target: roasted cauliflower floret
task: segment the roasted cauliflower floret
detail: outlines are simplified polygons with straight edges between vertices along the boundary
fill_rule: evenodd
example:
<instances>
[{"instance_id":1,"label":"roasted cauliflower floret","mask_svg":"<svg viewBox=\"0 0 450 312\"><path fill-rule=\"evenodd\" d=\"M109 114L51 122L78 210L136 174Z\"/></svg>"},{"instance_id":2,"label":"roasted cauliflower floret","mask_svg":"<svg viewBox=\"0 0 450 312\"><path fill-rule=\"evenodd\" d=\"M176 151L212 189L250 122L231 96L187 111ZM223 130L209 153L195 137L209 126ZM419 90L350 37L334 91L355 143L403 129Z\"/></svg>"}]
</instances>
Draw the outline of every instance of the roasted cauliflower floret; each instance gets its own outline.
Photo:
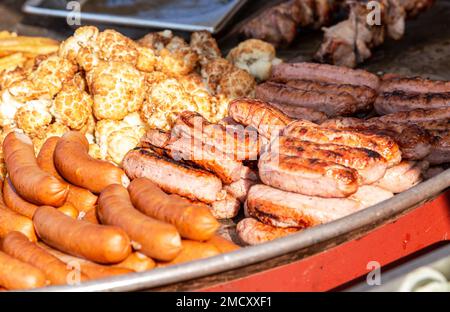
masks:
<instances>
[{"instance_id":1,"label":"roasted cauliflower floret","mask_svg":"<svg viewBox=\"0 0 450 312\"><path fill-rule=\"evenodd\" d=\"M233 64L239 68L245 70L260 81L266 80L270 77L273 65L279 64L282 61L276 57L276 52L274 46L269 43L256 39L250 39L240 43L237 47L233 48L228 54L227 59Z\"/></svg>"},{"instance_id":2,"label":"roasted cauliflower floret","mask_svg":"<svg viewBox=\"0 0 450 312\"><path fill-rule=\"evenodd\" d=\"M90 46L95 43L99 32L98 28L91 26L84 26L77 29L74 33L74 35L68 38L62 42L59 49L58 54L61 58L67 59L73 63L76 63L79 53L82 48Z\"/></svg>"},{"instance_id":3,"label":"roasted cauliflower floret","mask_svg":"<svg viewBox=\"0 0 450 312\"><path fill-rule=\"evenodd\" d=\"M103 160L105 159L103 158L102 158L99 145L95 143L91 143L90 145L89 143L89 150L88 152L90 156L96 159Z\"/></svg>"},{"instance_id":4,"label":"roasted cauliflower floret","mask_svg":"<svg viewBox=\"0 0 450 312\"><path fill-rule=\"evenodd\" d=\"M138 54L136 68L141 71L149 73L154 71L159 61L159 59L155 54L153 50L149 48L141 46L137 46Z\"/></svg>"},{"instance_id":5,"label":"roasted cauliflower floret","mask_svg":"<svg viewBox=\"0 0 450 312\"><path fill-rule=\"evenodd\" d=\"M8 89L0 91L0 126L4 128L7 127L16 127L16 123L14 118L18 109L25 104L24 103L17 101L10 93Z\"/></svg>"},{"instance_id":6,"label":"roasted cauliflower floret","mask_svg":"<svg viewBox=\"0 0 450 312\"><path fill-rule=\"evenodd\" d=\"M145 47L158 51L162 50L170 41L174 36L173 35L172 31L168 30L164 30L164 31L157 32L153 32L146 35L142 38L138 40L138 44L139 44Z\"/></svg>"},{"instance_id":7,"label":"roasted cauliflower floret","mask_svg":"<svg viewBox=\"0 0 450 312\"><path fill-rule=\"evenodd\" d=\"M13 70L7 71L3 71L0 76L0 90L6 89L14 83L18 81L22 80L26 78L28 74L26 70L20 67Z\"/></svg>"},{"instance_id":8,"label":"roasted cauliflower floret","mask_svg":"<svg viewBox=\"0 0 450 312\"><path fill-rule=\"evenodd\" d=\"M39 89L32 81L27 79L23 79L15 82L10 85L7 89L8 93L14 100L19 102L24 103L28 101L43 98L49 98L49 97L45 90Z\"/></svg>"},{"instance_id":9,"label":"roasted cauliflower floret","mask_svg":"<svg viewBox=\"0 0 450 312\"><path fill-rule=\"evenodd\" d=\"M149 127L153 128L170 129L170 126L174 118L174 114L186 110L192 110L196 111L196 107L189 94L185 91L183 87L176 79L171 78L152 84L149 88L146 99L141 111L141 118L146 122Z\"/></svg>"},{"instance_id":10,"label":"roasted cauliflower floret","mask_svg":"<svg viewBox=\"0 0 450 312\"><path fill-rule=\"evenodd\" d=\"M98 120L105 119L121 120L128 114L139 110L145 97L145 92L144 75L132 66L126 63L110 62L101 62L91 71L86 76L88 82L89 88L94 101L93 106L94 115Z\"/></svg>"},{"instance_id":11,"label":"roasted cauliflower floret","mask_svg":"<svg viewBox=\"0 0 450 312\"><path fill-rule=\"evenodd\" d=\"M16 123L18 127L31 137L35 137L38 133L38 131L46 127L50 124L52 120L52 116L49 111L49 108L52 102L48 100L34 100L28 102L24 105L18 108L14 118Z\"/></svg>"},{"instance_id":12,"label":"roasted cauliflower floret","mask_svg":"<svg viewBox=\"0 0 450 312\"><path fill-rule=\"evenodd\" d=\"M246 71L241 69L235 68L235 69L223 76L220 81L217 93L222 93L230 99L233 99L241 97L254 97L256 82L254 78Z\"/></svg>"},{"instance_id":13,"label":"roasted cauliflower floret","mask_svg":"<svg viewBox=\"0 0 450 312\"><path fill-rule=\"evenodd\" d=\"M46 97L51 99L61 90L64 83L69 80L73 78L78 69L78 67L69 61L63 58L54 55L49 57L45 60L40 63L36 70L31 73L28 77L28 80L32 82L36 89L45 91Z\"/></svg>"},{"instance_id":14,"label":"roasted cauliflower floret","mask_svg":"<svg viewBox=\"0 0 450 312\"><path fill-rule=\"evenodd\" d=\"M98 158L111 160L117 164L120 164L123 158L127 152L137 146L141 138L145 132L145 128L142 126L138 126L132 125L125 121L107 120L102 120L97 123L95 130L95 135L96 141L99 147L99 152L96 152Z\"/></svg>"},{"instance_id":15,"label":"roasted cauliflower floret","mask_svg":"<svg viewBox=\"0 0 450 312\"><path fill-rule=\"evenodd\" d=\"M137 45L134 41L127 37L114 30L108 29L98 34L97 38L96 43L98 47L98 54L101 59L105 61L123 62L135 66L137 62L138 58L138 54Z\"/></svg>"},{"instance_id":16,"label":"roasted cauliflower floret","mask_svg":"<svg viewBox=\"0 0 450 312\"><path fill-rule=\"evenodd\" d=\"M79 130L85 125L90 115L92 115L92 109L93 101L90 95L86 92L81 90L74 84L66 84L61 91L56 96L51 107L50 111L57 121L69 127L74 130Z\"/></svg>"},{"instance_id":17,"label":"roasted cauliflower floret","mask_svg":"<svg viewBox=\"0 0 450 312\"><path fill-rule=\"evenodd\" d=\"M36 134L36 136L32 138L36 154L39 152L42 146L48 138L55 136L60 137L62 136L67 132L71 130L66 126L58 122L56 122L51 124L44 128L39 129Z\"/></svg>"},{"instance_id":18,"label":"roasted cauliflower floret","mask_svg":"<svg viewBox=\"0 0 450 312\"><path fill-rule=\"evenodd\" d=\"M212 61L218 58L222 58L221 52L216 41L208 31L201 31L192 33L191 38L190 45L192 49L196 52L199 57L200 64L203 66Z\"/></svg>"},{"instance_id":19,"label":"roasted cauliflower floret","mask_svg":"<svg viewBox=\"0 0 450 312\"><path fill-rule=\"evenodd\" d=\"M225 75L233 70L233 66L230 62L222 58L218 58L204 65L201 70L201 74L209 90L212 94L216 94L218 88L221 80Z\"/></svg>"}]
</instances>

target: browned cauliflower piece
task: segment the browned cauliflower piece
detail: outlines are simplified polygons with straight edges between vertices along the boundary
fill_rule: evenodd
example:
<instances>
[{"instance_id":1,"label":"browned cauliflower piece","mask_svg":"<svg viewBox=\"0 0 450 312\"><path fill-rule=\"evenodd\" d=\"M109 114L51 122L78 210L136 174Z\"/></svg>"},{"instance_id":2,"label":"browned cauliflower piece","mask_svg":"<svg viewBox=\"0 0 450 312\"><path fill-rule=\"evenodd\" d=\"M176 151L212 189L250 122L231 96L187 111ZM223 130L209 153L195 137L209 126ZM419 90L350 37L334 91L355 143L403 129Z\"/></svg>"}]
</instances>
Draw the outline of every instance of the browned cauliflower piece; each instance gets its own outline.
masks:
<instances>
[{"instance_id":1,"label":"browned cauliflower piece","mask_svg":"<svg viewBox=\"0 0 450 312\"><path fill-rule=\"evenodd\" d=\"M217 93L222 93L230 99L233 99L243 97L254 97L256 82L254 78L246 71L238 68L234 68L233 70L222 77L220 81Z\"/></svg>"},{"instance_id":2,"label":"browned cauliflower piece","mask_svg":"<svg viewBox=\"0 0 450 312\"><path fill-rule=\"evenodd\" d=\"M62 136L67 132L71 130L66 126L58 122L56 122L51 124L44 128L39 129L36 134L36 136L32 138L36 154L39 152L42 146L48 138L55 136L60 137Z\"/></svg>"},{"instance_id":3,"label":"browned cauliflower piece","mask_svg":"<svg viewBox=\"0 0 450 312\"><path fill-rule=\"evenodd\" d=\"M63 58L54 55L49 57L40 63L36 70L31 73L28 77L28 80L31 81L37 90L44 90L47 98L51 99L61 90L64 83L69 80L73 78L78 69L78 67L69 61Z\"/></svg>"},{"instance_id":4,"label":"browned cauliflower piece","mask_svg":"<svg viewBox=\"0 0 450 312\"><path fill-rule=\"evenodd\" d=\"M75 84L71 83L72 84L66 84L61 91L57 95L54 100L50 110L56 121L65 125L74 130L79 130L84 126L91 115L93 102L92 97L86 92L81 90Z\"/></svg>"},{"instance_id":5,"label":"browned cauliflower piece","mask_svg":"<svg viewBox=\"0 0 450 312\"><path fill-rule=\"evenodd\" d=\"M8 89L0 91L0 126L4 128L7 127L16 127L16 123L14 118L18 109L25 104L16 100L10 93Z\"/></svg>"},{"instance_id":6,"label":"browned cauliflower piece","mask_svg":"<svg viewBox=\"0 0 450 312\"><path fill-rule=\"evenodd\" d=\"M17 125L22 130L31 137L35 137L41 129L46 128L50 124L52 120L52 116L49 111L49 108L52 102L48 100L34 100L28 102L24 105L18 108L14 118Z\"/></svg>"},{"instance_id":7,"label":"browned cauliflower piece","mask_svg":"<svg viewBox=\"0 0 450 312\"><path fill-rule=\"evenodd\" d=\"M128 63L110 62L101 62L88 73L86 77L90 91L94 101L93 106L94 114L97 120L106 119L121 120L129 113L138 111L142 105L145 95L145 90L144 75Z\"/></svg>"},{"instance_id":8,"label":"browned cauliflower piece","mask_svg":"<svg viewBox=\"0 0 450 312\"><path fill-rule=\"evenodd\" d=\"M172 31L168 30L164 30L164 31L157 32L153 32L146 35L142 38L138 40L138 44L156 51L159 51L163 49L170 41L174 36L173 35Z\"/></svg>"},{"instance_id":9,"label":"browned cauliflower piece","mask_svg":"<svg viewBox=\"0 0 450 312\"><path fill-rule=\"evenodd\" d=\"M192 33L191 38L190 45L192 49L196 52L199 57L200 64L203 66L210 62L214 60L222 57L221 52L216 41L212 36L210 32L206 31L201 31Z\"/></svg>"},{"instance_id":10,"label":"browned cauliflower piece","mask_svg":"<svg viewBox=\"0 0 450 312\"><path fill-rule=\"evenodd\" d=\"M233 65L225 59L221 58L218 58L208 63L203 66L201 70L201 74L209 90L212 94L216 93L220 83L220 81L225 75L233 70Z\"/></svg>"},{"instance_id":11,"label":"browned cauliflower piece","mask_svg":"<svg viewBox=\"0 0 450 312\"><path fill-rule=\"evenodd\" d=\"M0 90L6 89L14 83L21 80L25 79L27 77L28 73L24 68L19 67L13 70L7 71L2 72L0 76Z\"/></svg>"},{"instance_id":12,"label":"browned cauliflower piece","mask_svg":"<svg viewBox=\"0 0 450 312\"><path fill-rule=\"evenodd\" d=\"M227 57L228 60L237 67L246 71L260 81L266 80L270 77L273 65L279 64L282 61L276 57L276 51L273 45L258 39L250 39L245 41L244 41L230 51Z\"/></svg>"},{"instance_id":13,"label":"browned cauliflower piece","mask_svg":"<svg viewBox=\"0 0 450 312\"><path fill-rule=\"evenodd\" d=\"M159 61L159 59L155 54L153 50L149 48L141 46L137 47L138 52L138 56L136 66L136 68L140 70L141 71L149 73L154 71Z\"/></svg>"},{"instance_id":14,"label":"browned cauliflower piece","mask_svg":"<svg viewBox=\"0 0 450 312\"><path fill-rule=\"evenodd\" d=\"M73 63L77 63L76 62L81 49L87 47L91 47L96 42L99 32L98 28L91 26L84 26L77 29L74 33L74 35L68 38L62 42L59 49L58 54L61 58L67 59Z\"/></svg>"},{"instance_id":15,"label":"browned cauliflower piece","mask_svg":"<svg viewBox=\"0 0 450 312\"><path fill-rule=\"evenodd\" d=\"M108 29L98 34L97 38L96 43L98 47L98 54L101 59L105 61L123 62L135 66L137 62L138 58L138 54L137 45L134 41L116 31L111 29Z\"/></svg>"}]
</instances>

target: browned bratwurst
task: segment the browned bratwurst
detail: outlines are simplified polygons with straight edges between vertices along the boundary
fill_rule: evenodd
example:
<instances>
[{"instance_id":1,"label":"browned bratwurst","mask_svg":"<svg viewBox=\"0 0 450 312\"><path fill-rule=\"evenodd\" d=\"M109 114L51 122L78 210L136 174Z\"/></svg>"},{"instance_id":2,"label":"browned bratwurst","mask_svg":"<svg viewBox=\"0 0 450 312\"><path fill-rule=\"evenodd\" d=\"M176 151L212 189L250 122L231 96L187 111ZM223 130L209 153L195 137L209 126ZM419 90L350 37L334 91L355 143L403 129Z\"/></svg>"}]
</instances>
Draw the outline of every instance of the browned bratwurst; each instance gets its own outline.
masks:
<instances>
[{"instance_id":1,"label":"browned bratwurst","mask_svg":"<svg viewBox=\"0 0 450 312\"><path fill-rule=\"evenodd\" d=\"M198 140L194 137L190 138L171 136L169 132L164 132L160 130L154 129L148 131L141 141L142 147L154 147L164 149L167 155L176 160L182 160L187 161L216 174L223 182L228 184L239 180L242 167L242 162L233 159L233 157L219 150L213 145L207 145Z\"/></svg>"},{"instance_id":2,"label":"browned bratwurst","mask_svg":"<svg viewBox=\"0 0 450 312\"><path fill-rule=\"evenodd\" d=\"M69 189L68 194L66 201L70 203L79 211L86 212L94 208L97 201L97 196L92 193L88 190L84 188L79 187L69 183L62 178L58 172L54 164L54 153L56 146L60 139L59 137L51 137L45 141L41 148L37 157L37 162L40 168L44 171L50 174L58 179L62 182L68 185Z\"/></svg>"},{"instance_id":3,"label":"browned bratwurst","mask_svg":"<svg viewBox=\"0 0 450 312\"><path fill-rule=\"evenodd\" d=\"M229 115L237 122L246 126L251 126L257 130L260 135L269 139L273 136L278 134L284 127L293 121L293 120L281 111L273 107L269 104L263 101L244 98L246 99L236 99L229 103Z\"/></svg>"},{"instance_id":4,"label":"browned bratwurst","mask_svg":"<svg viewBox=\"0 0 450 312\"><path fill-rule=\"evenodd\" d=\"M199 114L191 111L183 111L178 117L171 132L177 136L190 138L192 137L202 142L207 145L213 146L225 154L229 154L234 160L256 160L259 153L259 142L257 136L253 135L253 132L245 131L243 126L241 130L236 127L226 127L220 124L212 124Z\"/></svg>"},{"instance_id":5,"label":"browned bratwurst","mask_svg":"<svg viewBox=\"0 0 450 312\"><path fill-rule=\"evenodd\" d=\"M243 218L237 225L236 230L239 237L243 242L249 245L254 245L263 243L295 233L301 230L298 228L280 228L267 225L255 219L251 218Z\"/></svg>"},{"instance_id":6,"label":"browned bratwurst","mask_svg":"<svg viewBox=\"0 0 450 312\"><path fill-rule=\"evenodd\" d=\"M398 164L401 160L401 152L399 146L392 138L385 136L373 134L364 134L354 131L329 129L321 127L312 123L303 121L295 121L288 126L283 130L283 134L287 136L292 136L307 141L323 144L327 144L329 143L360 148L365 148L376 152L385 158L388 162L388 166L392 166Z\"/></svg>"},{"instance_id":7,"label":"browned bratwurst","mask_svg":"<svg viewBox=\"0 0 450 312\"><path fill-rule=\"evenodd\" d=\"M38 206L28 202L19 196L13 186L9 178L6 178L3 185L3 196L6 206L12 210L18 213L31 219L33 217L34 213Z\"/></svg>"},{"instance_id":8,"label":"browned bratwurst","mask_svg":"<svg viewBox=\"0 0 450 312\"><path fill-rule=\"evenodd\" d=\"M283 104L274 102L270 102L269 105L279 110L289 117L295 119L305 119L316 123L320 123L326 120L328 117L326 114L320 111L310 108L295 105L287 104Z\"/></svg>"},{"instance_id":9,"label":"browned bratwurst","mask_svg":"<svg viewBox=\"0 0 450 312\"><path fill-rule=\"evenodd\" d=\"M356 69L352 69L345 67L336 66L325 64L308 63L305 62L301 63L283 63L278 65L273 68L272 77L273 80L292 80L296 79L301 80L310 80L328 83L343 84L347 84L361 86L366 86L374 90L377 90L380 82L378 76L364 70Z\"/></svg>"},{"instance_id":10,"label":"browned bratwurst","mask_svg":"<svg viewBox=\"0 0 450 312\"><path fill-rule=\"evenodd\" d=\"M374 105L376 112L380 115L384 115L404 111L408 111L418 109L430 109L450 107L450 92L442 93L406 93L402 91L396 91L388 93L380 93L377 98Z\"/></svg>"},{"instance_id":11,"label":"browned bratwurst","mask_svg":"<svg viewBox=\"0 0 450 312\"><path fill-rule=\"evenodd\" d=\"M41 270L42 270L52 285L57 285L70 284L73 282L80 282L88 278L81 273L79 281L71 281L72 270L68 268L66 264L54 256L52 255L35 243L29 241L26 236L19 232L11 232L3 239L2 246L3 251L13 257L29 264Z\"/></svg>"},{"instance_id":12,"label":"browned bratwurst","mask_svg":"<svg viewBox=\"0 0 450 312\"><path fill-rule=\"evenodd\" d=\"M164 261L169 261L175 258L181 249L181 239L179 234L173 225L157 220L143 214L134 208L131 201L127 189L120 185L116 184L112 184L104 189L99 197L99 201L97 210L100 221L104 224L112 225L120 227L127 233L136 246L135 249L152 258Z\"/></svg>"},{"instance_id":13,"label":"browned bratwurst","mask_svg":"<svg viewBox=\"0 0 450 312\"><path fill-rule=\"evenodd\" d=\"M21 261L12 257L1 251L0 252L0 286L4 286L7 290L19 290L30 289L34 288L43 287L47 285L45 274L37 268L27 263Z\"/></svg>"},{"instance_id":14,"label":"browned bratwurst","mask_svg":"<svg viewBox=\"0 0 450 312\"><path fill-rule=\"evenodd\" d=\"M208 207L203 204L193 204L185 198L173 194L169 195L164 192L157 186L148 179L144 178L137 178L132 181L128 188L133 205L139 210L146 215L171 224L175 226L182 237L190 239L202 241L210 239L219 227L219 223L212 215Z\"/></svg>"},{"instance_id":15,"label":"browned bratwurst","mask_svg":"<svg viewBox=\"0 0 450 312\"><path fill-rule=\"evenodd\" d=\"M373 104L377 96L377 92L371 88L364 86L355 85L347 84L336 84L320 82L316 81L304 80L288 80L286 81L280 81L291 87L296 88L307 91L316 91L335 94L346 93L350 95L356 99L358 103L358 111L369 111L373 108Z\"/></svg>"},{"instance_id":16,"label":"browned bratwurst","mask_svg":"<svg viewBox=\"0 0 450 312\"><path fill-rule=\"evenodd\" d=\"M296 156L289 156L272 152L268 152L261 155L258 165L260 178L263 183L283 190L312 196L329 197L346 197L356 192L358 188L358 173L354 170L327 160L300 158Z\"/></svg>"},{"instance_id":17,"label":"browned bratwurst","mask_svg":"<svg viewBox=\"0 0 450 312\"><path fill-rule=\"evenodd\" d=\"M163 190L169 193L174 193L188 198L194 200L198 200L206 203L210 203L224 198L225 194L222 190L222 182L217 176L207 171L194 168L160 155L149 149L139 148L128 152L123 161L123 167L127 174L131 179L143 177L147 178L157 185Z\"/></svg>"},{"instance_id":18,"label":"browned bratwurst","mask_svg":"<svg viewBox=\"0 0 450 312\"><path fill-rule=\"evenodd\" d=\"M343 118L330 119L323 123L322 126L330 129L347 130L356 131L365 134L374 134L388 136L395 140L398 144L401 150L403 159L418 160L425 158L430 152L433 138L428 132L416 125L412 124L407 124L387 123L375 119L365 120L354 118Z\"/></svg>"},{"instance_id":19,"label":"browned bratwurst","mask_svg":"<svg viewBox=\"0 0 450 312\"><path fill-rule=\"evenodd\" d=\"M131 253L130 239L121 228L114 226L98 225L79 220L75 220L51 207L47 206L41 206L36 211L33 218L34 226L39 237L47 244L64 252L90 260L101 263L116 263L124 260Z\"/></svg>"},{"instance_id":20,"label":"browned bratwurst","mask_svg":"<svg viewBox=\"0 0 450 312\"><path fill-rule=\"evenodd\" d=\"M40 169L37 163L32 142L26 135L14 132L10 132L5 138L3 144L3 151L7 168L12 184L19 195L27 201L37 205L50 205L55 207L59 207L65 202L68 192L68 187L60 181L51 175Z\"/></svg>"},{"instance_id":21,"label":"browned bratwurst","mask_svg":"<svg viewBox=\"0 0 450 312\"><path fill-rule=\"evenodd\" d=\"M123 171L118 167L108 162L95 159L88 154L89 144L85 136L81 132L71 131L63 135L63 136L57 144L54 153L54 160L55 166L61 175L70 182L78 186L83 187L95 193L100 193L106 187L111 184L128 184L129 180Z\"/></svg>"},{"instance_id":22,"label":"browned bratwurst","mask_svg":"<svg viewBox=\"0 0 450 312\"><path fill-rule=\"evenodd\" d=\"M340 165L355 169L358 173L362 184L370 184L383 177L387 168L387 164L384 158L376 152L363 148L357 148L334 144L319 144L300 140L296 138L280 136L278 140L274 140L270 146L271 151L290 156L296 156L300 158L317 159L334 162Z\"/></svg>"},{"instance_id":23,"label":"browned bratwurst","mask_svg":"<svg viewBox=\"0 0 450 312\"><path fill-rule=\"evenodd\" d=\"M256 86L256 98L267 102L294 105L308 108L320 111L331 117L354 114L358 109L359 104L355 98L349 94L344 92L338 93L329 93L313 90L304 90L281 84L273 82L266 82Z\"/></svg>"},{"instance_id":24,"label":"browned bratwurst","mask_svg":"<svg viewBox=\"0 0 450 312\"><path fill-rule=\"evenodd\" d=\"M401 91L415 93L437 93L450 92L450 81L443 81L426 79L419 77L392 77L394 78L382 79L380 86L379 92L388 92Z\"/></svg>"}]
</instances>

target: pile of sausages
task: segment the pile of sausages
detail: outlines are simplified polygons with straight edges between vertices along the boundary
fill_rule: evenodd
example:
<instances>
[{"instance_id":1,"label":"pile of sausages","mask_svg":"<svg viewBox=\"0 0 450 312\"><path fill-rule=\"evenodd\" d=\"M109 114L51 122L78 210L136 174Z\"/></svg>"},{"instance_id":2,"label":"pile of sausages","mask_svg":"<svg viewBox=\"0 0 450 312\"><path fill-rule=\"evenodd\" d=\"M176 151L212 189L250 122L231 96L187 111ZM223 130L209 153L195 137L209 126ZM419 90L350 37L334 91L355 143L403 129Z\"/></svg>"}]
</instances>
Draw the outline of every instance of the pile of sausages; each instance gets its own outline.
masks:
<instances>
[{"instance_id":1,"label":"pile of sausages","mask_svg":"<svg viewBox=\"0 0 450 312\"><path fill-rule=\"evenodd\" d=\"M216 235L219 224L206 205L195 203L176 195L167 194L145 177L130 182L124 171L111 163L94 159L88 155L88 143L84 135L78 132L68 132L61 138L53 137L47 140L36 158L31 140L23 134L12 132L4 139L3 148L8 175L3 183L0 207L0 287L7 289L26 289L54 285L74 285L84 281L113 275L137 272L215 255L236 249L236 245Z\"/></svg>"}]
</instances>

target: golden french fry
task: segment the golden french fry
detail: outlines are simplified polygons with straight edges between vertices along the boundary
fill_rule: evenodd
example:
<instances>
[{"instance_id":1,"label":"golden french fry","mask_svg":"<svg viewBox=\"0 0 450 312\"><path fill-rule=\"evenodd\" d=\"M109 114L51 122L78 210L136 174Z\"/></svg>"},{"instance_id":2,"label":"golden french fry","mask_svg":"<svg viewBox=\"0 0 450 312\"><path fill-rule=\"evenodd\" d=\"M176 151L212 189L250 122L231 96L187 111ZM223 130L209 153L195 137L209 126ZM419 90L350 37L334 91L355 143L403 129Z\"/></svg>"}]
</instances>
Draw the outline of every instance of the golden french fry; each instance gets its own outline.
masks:
<instances>
[{"instance_id":1,"label":"golden french fry","mask_svg":"<svg viewBox=\"0 0 450 312\"><path fill-rule=\"evenodd\" d=\"M59 46L59 42L55 40L49 38L39 37L34 37L19 36L15 37L9 37L0 39L0 53L9 52L21 52L39 54L48 54L53 53L57 51Z\"/></svg>"},{"instance_id":2,"label":"golden french fry","mask_svg":"<svg viewBox=\"0 0 450 312\"><path fill-rule=\"evenodd\" d=\"M0 72L4 71L5 70L14 70L15 68L23 66L27 60L27 59L23 54L23 53L18 52L20 53L15 53L5 57L1 58L0 59Z\"/></svg>"},{"instance_id":3,"label":"golden french fry","mask_svg":"<svg viewBox=\"0 0 450 312\"><path fill-rule=\"evenodd\" d=\"M13 37L17 37L17 34L13 32L5 31L0 31L0 39L5 38Z\"/></svg>"}]
</instances>

